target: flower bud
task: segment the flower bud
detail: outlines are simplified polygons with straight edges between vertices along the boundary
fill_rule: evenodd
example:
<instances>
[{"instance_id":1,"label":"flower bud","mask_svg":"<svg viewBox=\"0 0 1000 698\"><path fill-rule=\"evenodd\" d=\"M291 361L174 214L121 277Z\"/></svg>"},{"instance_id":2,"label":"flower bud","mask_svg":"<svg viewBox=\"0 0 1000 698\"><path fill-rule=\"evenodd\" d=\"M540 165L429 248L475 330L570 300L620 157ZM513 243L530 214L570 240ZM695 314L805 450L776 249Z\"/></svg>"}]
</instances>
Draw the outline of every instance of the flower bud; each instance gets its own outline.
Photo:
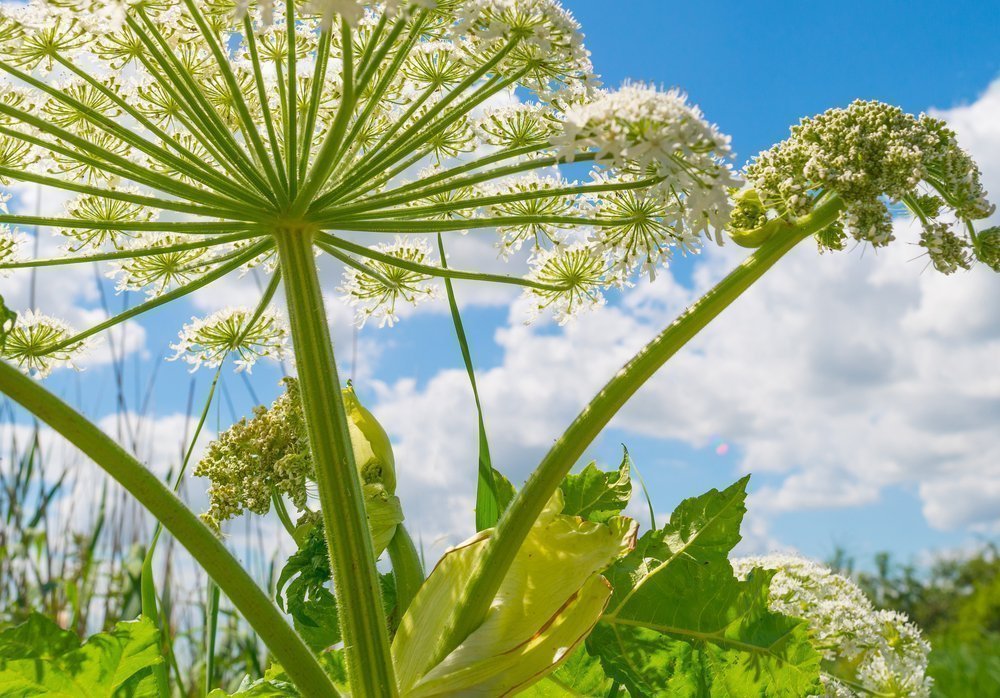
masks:
<instances>
[{"instance_id":1,"label":"flower bud","mask_svg":"<svg viewBox=\"0 0 1000 698\"><path fill-rule=\"evenodd\" d=\"M1000 272L1000 226L995 226L980 232L976 237L974 244L974 253L977 259L988 266L996 272Z\"/></svg>"},{"instance_id":2,"label":"flower bud","mask_svg":"<svg viewBox=\"0 0 1000 698\"><path fill-rule=\"evenodd\" d=\"M351 440L357 468L363 484L381 484L390 495L394 494L396 489L396 478L393 452L388 435L369 410L361 405L354 391L353 386L349 383L342 393L347 417Z\"/></svg>"}]
</instances>

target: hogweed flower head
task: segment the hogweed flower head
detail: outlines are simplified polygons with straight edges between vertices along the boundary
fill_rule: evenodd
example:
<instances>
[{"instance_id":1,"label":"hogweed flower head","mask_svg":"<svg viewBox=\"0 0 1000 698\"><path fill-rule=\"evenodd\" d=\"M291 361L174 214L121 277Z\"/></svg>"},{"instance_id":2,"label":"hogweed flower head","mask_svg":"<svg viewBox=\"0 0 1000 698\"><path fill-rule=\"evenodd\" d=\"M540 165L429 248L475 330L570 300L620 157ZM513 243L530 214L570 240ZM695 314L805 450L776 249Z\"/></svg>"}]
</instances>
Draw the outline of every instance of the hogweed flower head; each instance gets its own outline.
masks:
<instances>
[{"instance_id":1,"label":"hogweed flower head","mask_svg":"<svg viewBox=\"0 0 1000 698\"><path fill-rule=\"evenodd\" d=\"M237 370L251 372L254 365L261 358L280 360L286 356L289 331L284 321L276 311L267 308L257 316L251 308L230 308L218 311L204 318L195 318L181 330L179 342L171 346L176 352L172 359L182 359L196 369L202 365L217 367L230 355L235 355Z\"/></svg>"},{"instance_id":2,"label":"hogweed flower head","mask_svg":"<svg viewBox=\"0 0 1000 698\"><path fill-rule=\"evenodd\" d=\"M877 610L855 583L823 566L800 557L788 554L735 559L732 564L738 576L745 577L757 568L776 571L769 590L770 610L807 620L813 634L815 645L823 656L825 667L823 679L829 698L852 698L865 695L887 695L911 698L924 698L930 695L931 680L926 673L930 646L913 623L905 616L896 612Z\"/></svg>"},{"instance_id":3,"label":"hogweed flower head","mask_svg":"<svg viewBox=\"0 0 1000 698\"><path fill-rule=\"evenodd\" d=\"M304 4L242 0L133 2L117 0L34 1L0 7L0 183L24 182L72 193L63 215L36 217L0 213L0 224L41 226L58 232L76 258L106 264L119 292L145 291L148 299L127 318L251 268L281 276L275 249L281 235L309 235L318 251L345 265L344 296L358 307L358 317L392 324L401 305L429 299L434 277L455 276L475 281L513 283L544 293L544 305L561 314L587 306L599 286L625 283L632 273L668 263L670 246L693 247L701 235L720 231L728 216L727 189L733 183L728 142L681 94L637 84L602 92L576 19L556 0L314 0ZM537 269L518 277L445 269L430 251L429 236L465 232L495 236L501 250L512 257L524 246L534 255L571 239L585 246L564 259L587 263L586 279L538 282ZM404 241L359 245L354 234L405 235ZM594 179L580 182L566 173L582 161L596 168ZM84 338L128 319L117 317L79 334ZM19 268L6 247L0 269Z\"/></svg>"},{"instance_id":4,"label":"hogweed flower head","mask_svg":"<svg viewBox=\"0 0 1000 698\"><path fill-rule=\"evenodd\" d=\"M87 1L88 13L71 3L32 2L0 10L0 182L29 182L74 193L64 216L34 217L0 213L0 225L39 225L59 232L79 259L107 264L120 292L145 291L147 303L69 339L82 339L231 274L254 268L281 277L275 249L281 236L310 235L318 255L329 255L347 268L341 290L362 323L371 317L392 325L403 306L432 298L437 276L518 284L560 319L599 303L603 288L627 286L640 274L652 279L677 251L696 251L703 236L719 238L735 205L732 233L806 214L826 195L844 200L842 219L817 235L825 248L841 248L847 235L880 245L892 238L887 198L910 207L925 225L922 241L934 266L949 273L978 259L996 265L996 233L949 224L981 218L990 212L976 167L941 122L875 103L860 103L802 121L789 140L760 155L743 173L751 188L736 196L729 141L679 92L636 83L611 91L600 89L577 23L557 0L452 0L379 3L339 0L297 4L182 0L147 3ZM522 278L448 269L431 249L431 235L494 235L503 256L515 257L525 247L536 258ZM22 267L7 236L0 270ZM403 238L363 246L351 237L356 233ZM588 181L568 175L581 162L594 168ZM273 287L261 300L261 313L275 296Z\"/></svg>"},{"instance_id":5,"label":"hogweed flower head","mask_svg":"<svg viewBox=\"0 0 1000 698\"><path fill-rule=\"evenodd\" d=\"M531 261L532 269L531 278L553 290L542 287L527 288L525 294L533 304L533 309L536 313L546 309L553 310L557 321L562 325L579 312L601 306L605 301L602 290L606 285L606 263L595 250L583 244L577 244L555 250L540 252Z\"/></svg>"},{"instance_id":6,"label":"hogweed flower head","mask_svg":"<svg viewBox=\"0 0 1000 698\"><path fill-rule=\"evenodd\" d=\"M355 306L358 326L363 326L371 316L379 317L379 326L392 325L398 321L397 305L401 303L415 305L435 297L436 287L431 285L432 275L404 268L388 261L371 260L366 267L346 267L340 291L347 302ZM397 238L393 243L380 243L372 249L391 258L426 266L434 254L426 240Z\"/></svg>"},{"instance_id":7,"label":"hogweed flower head","mask_svg":"<svg viewBox=\"0 0 1000 698\"><path fill-rule=\"evenodd\" d=\"M274 496L286 496L300 513L303 523L315 523L316 513L309 507L309 498L315 482L315 465L309 448L300 390L296 378L286 378L283 382L286 391L268 407L256 407L253 418L239 421L213 441L195 469L195 475L209 479L209 508L201 517L218 532L223 523L248 511L261 515L269 512ZM388 437L373 415L362 406L350 385L344 392L350 436L363 489L376 555L384 550L402 517L399 499L395 496L396 482L393 456Z\"/></svg>"},{"instance_id":8,"label":"hogweed flower head","mask_svg":"<svg viewBox=\"0 0 1000 698\"><path fill-rule=\"evenodd\" d=\"M86 340L71 341L75 334L68 325L60 320L29 310L18 315L11 329L6 333L5 340L0 348L0 356L15 363L28 373L43 378L49 375L53 369L61 366L74 367L74 358L88 348L91 344Z\"/></svg>"}]
</instances>

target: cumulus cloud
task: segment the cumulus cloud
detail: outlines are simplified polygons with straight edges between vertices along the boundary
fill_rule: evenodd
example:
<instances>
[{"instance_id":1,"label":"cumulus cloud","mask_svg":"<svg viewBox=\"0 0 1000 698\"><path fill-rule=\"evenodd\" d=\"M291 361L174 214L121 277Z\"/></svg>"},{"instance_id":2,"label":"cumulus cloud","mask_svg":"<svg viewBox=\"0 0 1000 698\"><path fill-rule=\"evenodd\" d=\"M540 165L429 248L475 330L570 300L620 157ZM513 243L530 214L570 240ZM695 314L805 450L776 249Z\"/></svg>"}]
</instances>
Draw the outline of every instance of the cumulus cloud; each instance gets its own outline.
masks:
<instances>
[{"instance_id":1,"label":"cumulus cloud","mask_svg":"<svg viewBox=\"0 0 1000 698\"><path fill-rule=\"evenodd\" d=\"M738 451L742 471L773 474L771 485L752 494L752 543L774 548L780 544L780 531L768 532L767 519L787 511L849 508L878 502L885 487L904 486L918 493L928 524L939 529L990 528L1000 521L1000 375L995 371L1000 348L1000 278L983 268L945 278L930 269L915 243L920 230L909 220L897 221L900 243L875 253L870 249L820 257L809 244L795 250L676 357L632 399L611 425L625 432L701 447L720 432ZM654 284L631 289L615 304L560 329L547 324L524 326L518 302L494 337L503 357L496 366L480 372L479 380L497 466L517 482L524 478L573 417L622 363L746 254L731 246L706 249L688 286L666 273ZM409 379L378 386L376 412L394 435L403 501L412 527L433 539L455 540L470 532L476 465L475 414L468 382L462 369L443 370L421 386ZM937 113L955 126L962 144L976 156L995 195L1000 193L1000 80L973 104Z\"/></svg>"}]
</instances>

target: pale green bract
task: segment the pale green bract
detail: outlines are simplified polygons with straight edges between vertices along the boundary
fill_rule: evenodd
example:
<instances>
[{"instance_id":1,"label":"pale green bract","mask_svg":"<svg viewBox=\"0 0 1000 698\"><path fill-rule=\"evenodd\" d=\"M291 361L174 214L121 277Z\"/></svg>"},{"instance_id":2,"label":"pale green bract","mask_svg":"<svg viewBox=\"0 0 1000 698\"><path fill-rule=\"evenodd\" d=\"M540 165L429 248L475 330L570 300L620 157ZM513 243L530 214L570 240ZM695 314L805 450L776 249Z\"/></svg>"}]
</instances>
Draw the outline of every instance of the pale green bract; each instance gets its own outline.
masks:
<instances>
[{"instance_id":1,"label":"pale green bract","mask_svg":"<svg viewBox=\"0 0 1000 698\"><path fill-rule=\"evenodd\" d=\"M539 680L581 644L601 615L612 591L600 572L635 545L636 523L618 516L598 524L562 514L563 496L558 491L533 527L500 588L491 611L480 627L438 663L428 664L440 642L442 626L453 599L460 595L467 573L482 554L491 532L487 530L446 553L427 579L400 624L392 646L401 696L411 698L452 695L511 695Z\"/></svg>"}]
</instances>

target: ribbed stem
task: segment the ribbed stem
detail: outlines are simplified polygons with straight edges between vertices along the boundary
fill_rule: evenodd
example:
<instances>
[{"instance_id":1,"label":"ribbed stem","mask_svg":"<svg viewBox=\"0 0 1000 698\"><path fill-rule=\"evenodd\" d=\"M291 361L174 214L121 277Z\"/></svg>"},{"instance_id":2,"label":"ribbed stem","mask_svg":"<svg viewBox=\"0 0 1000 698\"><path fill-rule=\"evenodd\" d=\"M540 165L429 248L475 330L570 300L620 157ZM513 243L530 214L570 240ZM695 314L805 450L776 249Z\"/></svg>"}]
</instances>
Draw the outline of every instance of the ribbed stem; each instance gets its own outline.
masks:
<instances>
[{"instance_id":1,"label":"ribbed stem","mask_svg":"<svg viewBox=\"0 0 1000 698\"><path fill-rule=\"evenodd\" d=\"M466 584L463 596L456 604L449 624L439 644L436 661L440 661L482 623L500 586L525 538L550 497L579 458L627 400L675 354L797 244L836 220L844 205L838 197L831 197L793 225L784 226L712 289L695 303L629 361L583 410L558 440L511 503L500 520L486 553Z\"/></svg>"},{"instance_id":2,"label":"ribbed stem","mask_svg":"<svg viewBox=\"0 0 1000 698\"><path fill-rule=\"evenodd\" d=\"M288 624L279 610L214 534L151 472L127 453L107 435L38 383L4 362L0 362L0 391L54 429L110 475L144 506L186 549L223 591L285 669L303 696L311 698L327 698L340 695L308 648Z\"/></svg>"},{"instance_id":3,"label":"ribbed stem","mask_svg":"<svg viewBox=\"0 0 1000 698\"><path fill-rule=\"evenodd\" d=\"M288 305L289 319L310 446L316 470L316 478L329 551L351 688L354 695L370 698L396 695L396 688L375 563L367 521L361 484L355 465L341 389L313 251L313 230L305 226L278 229L275 235Z\"/></svg>"}]
</instances>

